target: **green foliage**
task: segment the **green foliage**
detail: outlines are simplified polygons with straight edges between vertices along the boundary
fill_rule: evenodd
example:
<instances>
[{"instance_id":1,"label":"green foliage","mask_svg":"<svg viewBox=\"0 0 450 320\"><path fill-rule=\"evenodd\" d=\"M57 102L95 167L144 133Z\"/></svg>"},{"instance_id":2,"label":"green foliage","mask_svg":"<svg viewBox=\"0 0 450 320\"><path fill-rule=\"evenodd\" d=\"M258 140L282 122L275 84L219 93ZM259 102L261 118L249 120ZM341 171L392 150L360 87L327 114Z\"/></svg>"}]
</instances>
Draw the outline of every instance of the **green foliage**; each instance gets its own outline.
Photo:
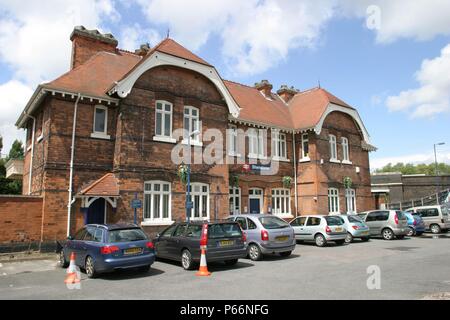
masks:
<instances>
[{"instance_id":1,"label":"green foliage","mask_svg":"<svg viewBox=\"0 0 450 320\"><path fill-rule=\"evenodd\" d=\"M290 188L292 181L292 177L288 176L284 176L282 179L283 185L286 188Z\"/></svg>"},{"instance_id":2,"label":"green foliage","mask_svg":"<svg viewBox=\"0 0 450 320\"><path fill-rule=\"evenodd\" d=\"M6 170L5 165L9 159L24 159L24 151L22 142L16 140L13 144L8 156L5 160L0 158L0 194L17 195L22 194L22 180L12 180L6 178Z\"/></svg>"},{"instance_id":3,"label":"green foliage","mask_svg":"<svg viewBox=\"0 0 450 320\"><path fill-rule=\"evenodd\" d=\"M398 163L394 165L390 163L382 168L374 171L378 173L397 172L401 172L403 174L418 174L435 175L436 171L435 164L419 164L415 165L410 163ZM438 171L440 175L450 174L450 165L443 163L438 163Z\"/></svg>"},{"instance_id":4,"label":"green foliage","mask_svg":"<svg viewBox=\"0 0 450 320\"><path fill-rule=\"evenodd\" d=\"M15 140L10 150L8 157L8 159L24 159L24 150L22 142L18 140Z\"/></svg>"}]
</instances>

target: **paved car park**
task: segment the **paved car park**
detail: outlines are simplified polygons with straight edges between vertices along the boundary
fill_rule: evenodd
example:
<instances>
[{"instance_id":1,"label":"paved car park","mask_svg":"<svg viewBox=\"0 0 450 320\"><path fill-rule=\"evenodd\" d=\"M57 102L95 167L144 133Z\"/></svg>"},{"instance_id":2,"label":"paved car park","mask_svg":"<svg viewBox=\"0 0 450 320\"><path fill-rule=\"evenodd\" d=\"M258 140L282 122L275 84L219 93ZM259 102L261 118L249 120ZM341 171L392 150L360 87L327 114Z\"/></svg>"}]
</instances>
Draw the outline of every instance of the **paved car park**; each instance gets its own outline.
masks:
<instances>
[{"instance_id":1,"label":"paved car park","mask_svg":"<svg viewBox=\"0 0 450 320\"><path fill-rule=\"evenodd\" d=\"M286 258L272 256L262 261L240 260L238 264L232 267L210 263L209 268L212 273L211 277L195 277L195 271L185 271L177 262L157 261L148 273L140 273L133 271L126 271L105 275L97 279L90 279L82 272L81 288L69 290L63 282L66 275L65 270L57 268L57 259L51 260L5 263L0 266L0 299L422 299L428 297L449 297L450 287L450 234L435 236L428 234L421 237L389 241L374 239L368 242L356 242L349 245L320 248L312 244L298 245L292 255ZM372 273L368 274L369 266L380 267L380 289L368 289L367 282Z\"/></svg>"}]
</instances>

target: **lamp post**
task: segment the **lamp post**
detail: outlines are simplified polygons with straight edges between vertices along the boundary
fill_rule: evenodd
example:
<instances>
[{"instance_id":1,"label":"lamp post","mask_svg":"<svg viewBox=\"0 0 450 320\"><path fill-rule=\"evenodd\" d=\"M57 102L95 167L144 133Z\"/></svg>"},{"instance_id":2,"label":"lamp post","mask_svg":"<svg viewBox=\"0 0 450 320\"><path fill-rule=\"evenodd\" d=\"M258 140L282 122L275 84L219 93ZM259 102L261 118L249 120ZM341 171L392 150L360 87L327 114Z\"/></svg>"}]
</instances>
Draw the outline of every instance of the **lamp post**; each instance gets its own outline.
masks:
<instances>
[{"instance_id":1,"label":"lamp post","mask_svg":"<svg viewBox=\"0 0 450 320\"><path fill-rule=\"evenodd\" d=\"M436 150L436 146L440 146L446 144L443 142L438 143L434 144L434 148L435 166L436 186L436 199L438 205L439 203L439 182L438 169L437 154Z\"/></svg>"},{"instance_id":2,"label":"lamp post","mask_svg":"<svg viewBox=\"0 0 450 320\"><path fill-rule=\"evenodd\" d=\"M197 130L190 133L188 133L188 142L187 140L189 151L189 157L187 165L187 184L186 189L187 187L186 194L186 219L188 224L190 223L191 211L193 205L191 201L190 191L191 187L190 179L191 169L191 157L192 159L191 152L192 148L191 143L191 136L194 136L200 133L199 130Z\"/></svg>"}]
</instances>

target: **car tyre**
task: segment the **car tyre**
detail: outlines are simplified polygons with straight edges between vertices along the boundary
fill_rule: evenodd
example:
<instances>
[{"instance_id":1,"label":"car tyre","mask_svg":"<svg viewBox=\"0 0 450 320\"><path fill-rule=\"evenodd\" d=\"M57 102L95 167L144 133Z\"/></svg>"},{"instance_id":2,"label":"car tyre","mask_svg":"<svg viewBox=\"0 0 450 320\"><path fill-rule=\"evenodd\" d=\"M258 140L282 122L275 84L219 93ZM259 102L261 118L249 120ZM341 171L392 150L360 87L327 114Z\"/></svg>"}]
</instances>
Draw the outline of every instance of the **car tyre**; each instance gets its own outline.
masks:
<instances>
[{"instance_id":1,"label":"car tyre","mask_svg":"<svg viewBox=\"0 0 450 320\"><path fill-rule=\"evenodd\" d=\"M281 251L280 256L285 257L289 257L292 253L292 251L285 251L287 252L282 252Z\"/></svg>"},{"instance_id":2,"label":"car tyre","mask_svg":"<svg viewBox=\"0 0 450 320\"><path fill-rule=\"evenodd\" d=\"M238 263L238 259L234 259L230 260L225 260L224 262L226 266L233 266L237 264Z\"/></svg>"},{"instance_id":3,"label":"car tyre","mask_svg":"<svg viewBox=\"0 0 450 320\"><path fill-rule=\"evenodd\" d=\"M407 236L411 237L416 235L415 229L411 227L409 227L409 232L408 230Z\"/></svg>"},{"instance_id":4,"label":"car tyre","mask_svg":"<svg viewBox=\"0 0 450 320\"><path fill-rule=\"evenodd\" d=\"M438 234L442 232L440 231L442 231L440 226L436 224L434 224L430 226L430 229L433 234Z\"/></svg>"},{"instance_id":5,"label":"car tyre","mask_svg":"<svg viewBox=\"0 0 450 320\"><path fill-rule=\"evenodd\" d=\"M59 266L62 268L67 268L69 265L69 263L65 258L64 250L61 250L59 254Z\"/></svg>"},{"instance_id":6,"label":"car tyre","mask_svg":"<svg viewBox=\"0 0 450 320\"><path fill-rule=\"evenodd\" d=\"M248 248L248 254L251 260L254 261L258 261L262 259L262 254L261 250L258 245L254 244L250 244Z\"/></svg>"},{"instance_id":7,"label":"car tyre","mask_svg":"<svg viewBox=\"0 0 450 320\"><path fill-rule=\"evenodd\" d=\"M92 279L96 277L97 276L97 272L96 272L93 258L89 256L88 255L85 261L85 271L88 277L88 278Z\"/></svg>"},{"instance_id":8,"label":"car tyre","mask_svg":"<svg viewBox=\"0 0 450 320\"><path fill-rule=\"evenodd\" d=\"M193 270L194 268L194 263L191 252L187 249L182 250L181 259L182 267L186 270Z\"/></svg>"},{"instance_id":9,"label":"car tyre","mask_svg":"<svg viewBox=\"0 0 450 320\"><path fill-rule=\"evenodd\" d=\"M349 232L348 231L345 241L347 243L352 243L353 241L353 237L351 233Z\"/></svg>"},{"instance_id":10,"label":"car tyre","mask_svg":"<svg viewBox=\"0 0 450 320\"><path fill-rule=\"evenodd\" d=\"M320 247L324 247L327 243L326 239L325 238L322 234L319 234L315 236L315 242L316 246Z\"/></svg>"},{"instance_id":11,"label":"car tyre","mask_svg":"<svg viewBox=\"0 0 450 320\"><path fill-rule=\"evenodd\" d=\"M382 230L382 236L384 240L392 240L394 237L394 235L391 229L387 228L386 228Z\"/></svg>"}]
</instances>

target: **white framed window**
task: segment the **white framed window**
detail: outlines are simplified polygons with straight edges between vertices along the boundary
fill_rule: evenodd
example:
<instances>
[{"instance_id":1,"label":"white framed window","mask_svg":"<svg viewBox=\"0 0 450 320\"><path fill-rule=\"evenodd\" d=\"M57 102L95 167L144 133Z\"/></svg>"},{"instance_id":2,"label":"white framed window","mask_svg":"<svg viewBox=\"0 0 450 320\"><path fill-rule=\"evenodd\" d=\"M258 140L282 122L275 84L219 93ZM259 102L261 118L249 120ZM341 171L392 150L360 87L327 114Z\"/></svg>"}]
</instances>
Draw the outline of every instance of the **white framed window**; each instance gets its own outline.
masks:
<instances>
[{"instance_id":1,"label":"white framed window","mask_svg":"<svg viewBox=\"0 0 450 320\"><path fill-rule=\"evenodd\" d=\"M169 182L159 181L149 181L144 183L144 213L143 211L144 222L159 223L165 223L172 221L171 212L171 185Z\"/></svg>"},{"instance_id":2,"label":"white framed window","mask_svg":"<svg viewBox=\"0 0 450 320\"><path fill-rule=\"evenodd\" d=\"M191 220L209 220L210 214L210 202L209 185L201 183L192 183L190 193L193 204L193 208L191 212Z\"/></svg>"},{"instance_id":3,"label":"white framed window","mask_svg":"<svg viewBox=\"0 0 450 320\"><path fill-rule=\"evenodd\" d=\"M278 159L287 160L287 149L286 134L282 133L281 133L277 130L273 130L272 133L272 155L274 159Z\"/></svg>"},{"instance_id":4,"label":"white framed window","mask_svg":"<svg viewBox=\"0 0 450 320\"><path fill-rule=\"evenodd\" d=\"M241 189L238 187L230 187L229 190L229 209L230 215L235 215L240 213L241 211Z\"/></svg>"},{"instance_id":5,"label":"white framed window","mask_svg":"<svg viewBox=\"0 0 450 320\"><path fill-rule=\"evenodd\" d=\"M283 188L280 188L276 189L272 189L272 214L282 216L291 215L290 194L290 190L288 189Z\"/></svg>"},{"instance_id":6,"label":"white framed window","mask_svg":"<svg viewBox=\"0 0 450 320\"><path fill-rule=\"evenodd\" d=\"M94 107L94 110L93 132L90 137L97 138L109 139L110 137L111 136L107 135L108 115L108 108L104 106L98 105Z\"/></svg>"},{"instance_id":7,"label":"white framed window","mask_svg":"<svg viewBox=\"0 0 450 320\"><path fill-rule=\"evenodd\" d=\"M248 130L249 148L249 155L247 155L251 158L265 158L266 154L265 144L266 130L262 129L256 129L252 128Z\"/></svg>"},{"instance_id":8,"label":"white framed window","mask_svg":"<svg viewBox=\"0 0 450 320\"><path fill-rule=\"evenodd\" d=\"M336 136L334 135L329 135L330 153L330 161L337 161L337 149Z\"/></svg>"},{"instance_id":9,"label":"white framed window","mask_svg":"<svg viewBox=\"0 0 450 320\"><path fill-rule=\"evenodd\" d=\"M188 135L190 135L190 140L192 144L199 144L200 142L200 134L192 135L193 132L200 131L199 113L199 109L189 106L185 106L184 109L184 131L185 129L184 138L184 142L187 143L188 139Z\"/></svg>"},{"instance_id":10,"label":"white framed window","mask_svg":"<svg viewBox=\"0 0 450 320\"><path fill-rule=\"evenodd\" d=\"M155 133L154 140L171 142L172 136L172 128L173 108L173 104L169 102L161 100L157 100L155 106Z\"/></svg>"},{"instance_id":11,"label":"white framed window","mask_svg":"<svg viewBox=\"0 0 450 320\"><path fill-rule=\"evenodd\" d=\"M339 192L337 188L329 188L328 191L328 203L329 213L332 214L334 213L335 214L340 212L339 203Z\"/></svg>"},{"instance_id":12,"label":"white framed window","mask_svg":"<svg viewBox=\"0 0 450 320\"><path fill-rule=\"evenodd\" d=\"M349 150L349 142L348 138L344 137L342 137L341 140L342 146L343 158L343 162L348 163L350 163Z\"/></svg>"},{"instance_id":13,"label":"white framed window","mask_svg":"<svg viewBox=\"0 0 450 320\"><path fill-rule=\"evenodd\" d=\"M353 189L346 189L345 192L346 201L347 209L347 213L352 214L352 213L356 213L356 191Z\"/></svg>"},{"instance_id":14,"label":"white framed window","mask_svg":"<svg viewBox=\"0 0 450 320\"><path fill-rule=\"evenodd\" d=\"M304 133L301 137L301 157L300 161L310 161L309 152L309 137L308 133Z\"/></svg>"},{"instance_id":15,"label":"white framed window","mask_svg":"<svg viewBox=\"0 0 450 320\"><path fill-rule=\"evenodd\" d=\"M228 133L228 155L233 156L239 156L238 147L238 131L236 126L234 125L230 125L227 131Z\"/></svg>"}]
</instances>

